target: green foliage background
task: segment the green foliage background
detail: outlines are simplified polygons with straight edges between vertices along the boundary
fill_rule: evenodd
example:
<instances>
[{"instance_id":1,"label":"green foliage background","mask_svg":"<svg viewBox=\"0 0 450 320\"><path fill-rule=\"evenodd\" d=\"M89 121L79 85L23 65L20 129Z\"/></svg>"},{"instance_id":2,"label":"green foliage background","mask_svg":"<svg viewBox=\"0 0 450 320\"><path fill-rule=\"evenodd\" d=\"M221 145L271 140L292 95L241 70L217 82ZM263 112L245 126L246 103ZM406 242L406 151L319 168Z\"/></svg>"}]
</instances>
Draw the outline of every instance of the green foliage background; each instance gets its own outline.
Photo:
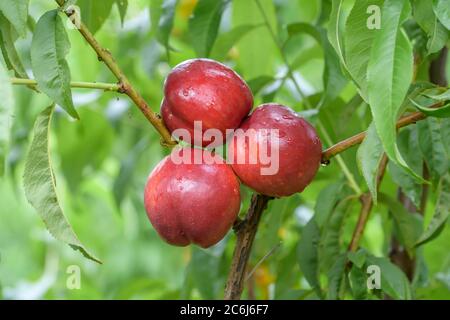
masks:
<instances>
[{"instance_id":1,"label":"green foliage background","mask_svg":"<svg viewBox=\"0 0 450 320\"><path fill-rule=\"evenodd\" d=\"M163 243L148 221L143 205L143 189L149 172L169 152L159 144L159 136L125 95L86 89L72 89L73 103L81 120L76 122L61 108L55 109L49 137L52 162L60 204L79 239L103 264L99 265L51 237L39 216L25 198L23 179L26 157L32 138L33 125L39 113L52 103L51 99L24 86L15 86L6 172L0 179L0 297L6 299L136 299L221 298L236 237L231 233L217 245L207 250L194 247L178 248ZM187 59L208 56L230 65L248 81L255 95L255 104L272 101L288 105L317 126L325 147L367 129L372 122L372 113L362 98L367 98L373 108L386 108L386 100L373 93L395 93L397 87L386 87L380 65L369 62L371 38L354 32L356 40L369 45L355 46L348 33L340 34L340 25L333 29L333 16L340 1L298 0L260 1L246 0L220 1L168 0L100 1L79 0L82 16L101 44L109 50L154 111L158 113L164 79L172 67ZM389 126L384 137L373 129L371 140L362 145L357 158L357 146L341 155L348 171L345 176L339 163L334 158L327 167L321 168L314 182L301 194L272 201L263 216L250 260L250 268L257 266L247 285L244 297L279 299L356 298L377 299L381 294L365 290L365 265L375 262L382 266L384 292L395 298L450 299L450 228L444 228L439 237L414 250L418 263L410 291L403 288L406 280L388 260L375 257L388 257L392 233L406 240L414 222L408 214L404 219L395 199L398 185L414 200L420 200L420 184L402 168L401 158L392 157L361 243L363 250L348 258L355 264L346 282L339 264L350 240L361 206L354 195L355 190L368 191L361 169L370 179L374 177L356 162L376 163L383 146L393 154L397 145L406 161L404 165L420 175L424 158L430 168L432 183L424 217L424 227L431 221L439 197L449 196L440 192L439 177L449 175L449 119L430 118L419 126L403 129L397 140L389 138ZM428 81L429 63L448 41L448 20L436 18L433 8L421 1L412 1L404 22L398 21L421 60L416 71L416 82ZM67 18L61 15L71 47L66 57L73 81L116 83L115 79L76 30L70 27ZM14 43L27 75L38 77L31 61L32 33L15 26L18 36ZM53 1L29 1L29 14L36 22L44 13L58 7ZM77 265L81 270L81 289L67 289L67 267ZM243 187L242 214L247 209L252 191ZM388 62L407 59L397 53L379 58ZM347 28L358 28L356 12L348 17ZM286 66L286 60L307 99L303 99ZM377 82L370 82L358 68L364 64ZM347 16L353 6L352 1L342 1L343 16ZM343 54L336 49L341 41L354 50ZM449 202L443 202L441 210L447 223ZM398 71L399 78L408 89L407 76ZM412 111L414 107L397 104L394 108ZM319 238L319 250L312 245L314 236ZM436 164L430 155L439 154L441 162ZM348 182L349 175L354 178L353 190ZM445 1L434 1L440 6L450 5ZM415 242L421 233L410 235ZM450 78L449 62L445 73ZM29 21L30 30L36 23Z\"/></svg>"}]
</instances>

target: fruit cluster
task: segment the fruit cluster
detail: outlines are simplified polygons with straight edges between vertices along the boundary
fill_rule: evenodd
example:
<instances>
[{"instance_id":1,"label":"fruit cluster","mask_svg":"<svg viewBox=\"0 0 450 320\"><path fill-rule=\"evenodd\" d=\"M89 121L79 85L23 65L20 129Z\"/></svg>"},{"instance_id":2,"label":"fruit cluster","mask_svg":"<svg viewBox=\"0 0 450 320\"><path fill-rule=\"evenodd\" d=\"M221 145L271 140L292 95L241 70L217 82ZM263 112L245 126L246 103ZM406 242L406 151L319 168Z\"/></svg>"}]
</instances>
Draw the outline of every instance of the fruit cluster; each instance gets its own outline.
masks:
<instances>
[{"instance_id":1,"label":"fruit cluster","mask_svg":"<svg viewBox=\"0 0 450 320\"><path fill-rule=\"evenodd\" d=\"M161 105L161 113L166 126L175 138L179 138L175 133L181 129L190 134L184 143L190 143L191 147L176 147L171 154L161 161L149 176L144 193L145 208L152 224L162 238L172 245L184 246L193 243L205 248L214 245L224 237L235 221L240 209L240 181L261 194L276 197L288 196L301 191L313 180L320 163L322 146L314 128L306 121L289 108L275 103L264 104L258 107L249 115L253 105L253 96L250 89L242 78L228 67L215 61L206 59L187 60L175 67L167 77L164 87L164 98ZM217 140L212 144L206 133L210 129L216 129L227 139L221 143L228 142L227 162L205 146L217 145ZM276 148L269 149L277 154L277 171L270 174L261 174L265 163L258 152L276 142ZM191 160L180 163L174 161L174 152L177 157ZM196 121L202 124L200 134L194 130ZM229 131L233 129L240 129L230 136ZM240 139L238 133L243 134L248 139ZM207 158L213 161L194 161ZM248 161L232 161L238 158Z\"/></svg>"}]
</instances>

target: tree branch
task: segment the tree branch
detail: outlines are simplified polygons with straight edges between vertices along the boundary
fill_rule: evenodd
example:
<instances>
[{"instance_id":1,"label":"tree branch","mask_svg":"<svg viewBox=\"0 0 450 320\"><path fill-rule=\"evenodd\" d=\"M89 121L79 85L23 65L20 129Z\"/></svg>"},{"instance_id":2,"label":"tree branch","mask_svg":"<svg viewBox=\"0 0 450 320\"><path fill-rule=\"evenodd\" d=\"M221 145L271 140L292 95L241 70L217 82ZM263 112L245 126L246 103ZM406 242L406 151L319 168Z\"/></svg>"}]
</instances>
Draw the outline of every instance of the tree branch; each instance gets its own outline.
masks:
<instances>
[{"instance_id":1,"label":"tree branch","mask_svg":"<svg viewBox=\"0 0 450 320\"><path fill-rule=\"evenodd\" d=\"M373 207L373 199L371 194L368 192L360 196L362 204L361 210L359 216L358 221L354 230L351 241L349 246L348 251L354 252L358 249L360 241L364 232L370 213ZM388 161L388 157L384 154L381 160L378 171L377 182L377 190L378 190L385 172Z\"/></svg>"},{"instance_id":2,"label":"tree branch","mask_svg":"<svg viewBox=\"0 0 450 320\"><path fill-rule=\"evenodd\" d=\"M329 160L338 154L362 142L366 136L366 130L342 141L336 144L325 150L322 154L322 164L328 164ZM417 122L426 118L426 115L420 112L415 112L401 118L397 123L397 129L413 124ZM437 107L443 104L442 103L437 103L431 107Z\"/></svg>"},{"instance_id":3,"label":"tree branch","mask_svg":"<svg viewBox=\"0 0 450 320\"><path fill-rule=\"evenodd\" d=\"M71 82L71 87L74 88L97 89L101 90L110 91L120 92L121 88L122 87L118 84L107 83L95 82ZM11 78L10 80L12 85L25 85L34 87L38 85L36 80L20 78Z\"/></svg>"},{"instance_id":4,"label":"tree branch","mask_svg":"<svg viewBox=\"0 0 450 320\"><path fill-rule=\"evenodd\" d=\"M237 238L230 269L226 285L224 299L227 300L236 300L240 299L244 286L246 275L246 269L253 243L263 211L267 208L268 201L272 198L267 196L256 194L252 196L251 204L246 215L245 219L234 225Z\"/></svg>"},{"instance_id":5,"label":"tree branch","mask_svg":"<svg viewBox=\"0 0 450 320\"><path fill-rule=\"evenodd\" d=\"M109 51L103 48L98 42L93 35L85 25L81 23L78 30L92 48L97 54L99 61L102 61L110 70L118 80L120 85L120 92L125 93L131 99L144 115L148 121L152 124L161 136L164 144L168 146L172 146L176 144L176 142L172 140L170 133L164 124L159 114L153 112L140 94L131 84L129 80L120 68ZM66 0L55 0L60 7L64 6ZM66 11L66 15L70 18L73 12Z\"/></svg>"}]
</instances>

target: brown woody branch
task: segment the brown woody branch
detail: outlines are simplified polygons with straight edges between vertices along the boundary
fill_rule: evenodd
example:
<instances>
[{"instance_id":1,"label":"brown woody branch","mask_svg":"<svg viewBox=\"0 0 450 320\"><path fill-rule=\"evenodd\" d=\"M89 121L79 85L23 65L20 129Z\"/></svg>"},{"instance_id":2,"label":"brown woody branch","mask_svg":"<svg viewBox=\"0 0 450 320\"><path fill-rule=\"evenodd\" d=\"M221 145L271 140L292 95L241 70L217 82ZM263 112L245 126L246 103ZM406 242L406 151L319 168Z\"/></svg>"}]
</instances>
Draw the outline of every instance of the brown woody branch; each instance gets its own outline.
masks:
<instances>
[{"instance_id":1,"label":"brown woody branch","mask_svg":"<svg viewBox=\"0 0 450 320\"><path fill-rule=\"evenodd\" d=\"M366 136L366 130L342 141L337 143L324 151L322 154L322 163L327 164L331 158L355 145L359 144L363 141ZM397 129L413 124L417 122L426 118L426 115L420 112L415 112L401 118L397 123ZM439 103L433 106L438 106L442 104Z\"/></svg>"},{"instance_id":2,"label":"brown woody branch","mask_svg":"<svg viewBox=\"0 0 450 320\"><path fill-rule=\"evenodd\" d=\"M368 192L363 194L360 198L362 205L356 226L354 230L350 244L348 250L354 252L358 249L360 241L364 232L365 228L373 206L373 199L371 194ZM376 185L378 190L385 172L388 161L388 157L384 154L381 160L379 165Z\"/></svg>"},{"instance_id":3,"label":"brown woody branch","mask_svg":"<svg viewBox=\"0 0 450 320\"><path fill-rule=\"evenodd\" d=\"M170 134L163 122L159 114L153 112L140 94L131 84L129 80L114 59L111 53L106 49L102 47L89 30L82 22L78 29L81 34L96 53L100 62L101 61L107 66L117 79L119 82L120 88L120 92L125 93L135 104L140 110L146 118L156 129L162 138L162 143L168 146L172 146L176 144L172 139ZM65 5L65 0L55 0L61 8ZM70 11L65 11L66 14L69 18L75 13Z\"/></svg>"},{"instance_id":4,"label":"brown woody branch","mask_svg":"<svg viewBox=\"0 0 450 320\"><path fill-rule=\"evenodd\" d=\"M267 206L268 202L271 198L267 196L257 194L253 194L250 207L245 218L234 226L237 238L228 278L226 285L224 299L229 300L236 300L240 299L244 286L244 281L246 277L246 270L252 247L258 227L260 219L264 210Z\"/></svg>"}]
</instances>

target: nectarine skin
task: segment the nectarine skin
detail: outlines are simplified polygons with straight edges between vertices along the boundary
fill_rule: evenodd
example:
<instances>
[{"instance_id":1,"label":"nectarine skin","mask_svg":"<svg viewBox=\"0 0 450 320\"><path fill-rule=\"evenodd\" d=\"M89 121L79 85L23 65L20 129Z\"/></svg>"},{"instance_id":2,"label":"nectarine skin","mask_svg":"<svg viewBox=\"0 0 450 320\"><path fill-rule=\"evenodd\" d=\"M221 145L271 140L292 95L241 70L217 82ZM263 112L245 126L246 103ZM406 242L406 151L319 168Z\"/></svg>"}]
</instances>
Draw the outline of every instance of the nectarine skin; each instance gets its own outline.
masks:
<instances>
[{"instance_id":1,"label":"nectarine skin","mask_svg":"<svg viewBox=\"0 0 450 320\"><path fill-rule=\"evenodd\" d=\"M240 186L237 178L229 165L225 164L223 159L221 164L193 164L195 154L202 156L210 152L198 149L189 149L192 151L191 158L191 164L176 164L169 155L161 161L149 176L145 189L144 197L145 209L152 224L161 237L170 244L178 246L184 246L193 243L205 248L212 246L222 239L230 229L238 215L240 207ZM178 152L182 155L190 150L186 148L180 150L176 149L172 152Z\"/></svg>"},{"instance_id":2,"label":"nectarine skin","mask_svg":"<svg viewBox=\"0 0 450 320\"><path fill-rule=\"evenodd\" d=\"M312 181L320 165L322 148L321 142L315 130L307 121L300 117L291 109L278 104L270 103L259 106L243 123L240 128L244 130L253 129L260 133L262 129L278 129L279 153L279 167L278 172L272 175L261 175L261 169L262 165L259 156L256 164L244 163L236 163L237 155L244 155L248 159L250 149L248 143L240 143L235 134L229 145L229 156L233 157L233 169L242 182L261 194L277 197L288 196L301 191ZM260 149L262 143L271 143L261 135L256 135L255 142Z\"/></svg>"},{"instance_id":3,"label":"nectarine skin","mask_svg":"<svg viewBox=\"0 0 450 320\"><path fill-rule=\"evenodd\" d=\"M192 59L177 65L170 73L165 81L164 90L165 96L161 105L161 114L166 125L171 132L179 128L187 129L191 135L191 144L202 146L208 145L212 141L206 141L200 137L194 141L194 121L201 121L203 132L211 128L219 129L225 139L226 129L233 129L237 128L250 111L253 105L253 97L251 91L243 79L234 71L221 63L208 59Z\"/></svg>"}]
</instances>

